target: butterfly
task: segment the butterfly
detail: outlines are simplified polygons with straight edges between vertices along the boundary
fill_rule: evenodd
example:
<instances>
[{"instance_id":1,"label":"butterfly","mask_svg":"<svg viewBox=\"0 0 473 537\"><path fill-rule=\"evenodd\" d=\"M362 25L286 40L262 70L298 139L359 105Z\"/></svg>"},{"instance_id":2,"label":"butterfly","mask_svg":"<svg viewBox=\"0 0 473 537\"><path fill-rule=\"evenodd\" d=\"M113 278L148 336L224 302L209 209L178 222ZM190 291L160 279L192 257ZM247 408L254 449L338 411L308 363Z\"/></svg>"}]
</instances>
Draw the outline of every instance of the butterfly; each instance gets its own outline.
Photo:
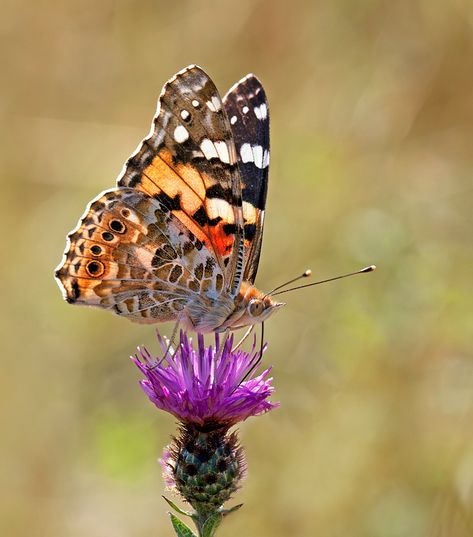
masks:
<instances>
[{"instance_id":1,"label":"butterfly","mask_svg":"<svg viewBox=\"0 0 473 537\"><path fill-rule=\"evenodd\" d=\"M263 86L251 73L234 85L222 99L210 77L199 66L191 65L176 74L164 85L150 132L125 164L114 189L104 191L90 203L75 229L68 235L65 253L55 275L66 301L73 304L96 306L141 323L176 321L189 329L204 333L250 327L265 320L282 305L254 286L261 250L268 181L269 153L269 107Z\"/></svg>"}]
</instances>

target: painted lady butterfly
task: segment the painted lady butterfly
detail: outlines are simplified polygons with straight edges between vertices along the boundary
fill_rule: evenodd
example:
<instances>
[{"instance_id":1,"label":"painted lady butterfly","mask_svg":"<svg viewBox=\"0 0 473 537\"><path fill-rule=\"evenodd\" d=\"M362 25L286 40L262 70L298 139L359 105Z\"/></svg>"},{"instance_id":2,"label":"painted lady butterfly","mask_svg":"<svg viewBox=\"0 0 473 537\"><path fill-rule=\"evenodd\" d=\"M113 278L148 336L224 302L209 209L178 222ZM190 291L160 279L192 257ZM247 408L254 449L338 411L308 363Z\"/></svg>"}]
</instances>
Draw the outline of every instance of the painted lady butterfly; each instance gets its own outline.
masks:
<instances>
[{"instance_id":1,"label":"painted lady butterfly","mask_svg":"<svg viewBox=\"0 0 473 537\"><path fill-rule=\"evenodd\" d=\"M221 331L253 325L266 319L281 305L259 291L254 285L261 248L269 162L269 111L264 89L256 77L250 74L233 86L222 100L212 80L198 66L190 66L173 76L164 86L150 133L126 163L117 181L117 188L105 191L90 203L76 228L69 234L64 257L55 274L67 302L101 307L138 322L151 323L175 320L190 329L202 332Z\"/></svg>"}]
</instances>

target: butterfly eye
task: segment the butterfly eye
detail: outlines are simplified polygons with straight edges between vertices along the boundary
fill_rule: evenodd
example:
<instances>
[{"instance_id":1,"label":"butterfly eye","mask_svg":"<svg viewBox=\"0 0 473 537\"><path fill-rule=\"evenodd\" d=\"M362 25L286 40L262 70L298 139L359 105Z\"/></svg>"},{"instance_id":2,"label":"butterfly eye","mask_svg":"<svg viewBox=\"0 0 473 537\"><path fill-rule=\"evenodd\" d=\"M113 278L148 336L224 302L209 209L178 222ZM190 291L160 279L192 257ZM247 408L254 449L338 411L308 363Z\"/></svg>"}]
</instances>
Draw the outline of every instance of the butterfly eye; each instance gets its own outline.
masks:
<instances>
[{"instance_id":1,"label":"butterfly eye","mask_svg":"<svg viewBox=\"0 0 473 537\"><path fill-rule=\"evenodd\" d=\"M251 300L248 307L249 313L252 317L258 317L264 310L264 305L262 301L257 299L252 299L254 300Z\"/></svg>"}]
</instances>

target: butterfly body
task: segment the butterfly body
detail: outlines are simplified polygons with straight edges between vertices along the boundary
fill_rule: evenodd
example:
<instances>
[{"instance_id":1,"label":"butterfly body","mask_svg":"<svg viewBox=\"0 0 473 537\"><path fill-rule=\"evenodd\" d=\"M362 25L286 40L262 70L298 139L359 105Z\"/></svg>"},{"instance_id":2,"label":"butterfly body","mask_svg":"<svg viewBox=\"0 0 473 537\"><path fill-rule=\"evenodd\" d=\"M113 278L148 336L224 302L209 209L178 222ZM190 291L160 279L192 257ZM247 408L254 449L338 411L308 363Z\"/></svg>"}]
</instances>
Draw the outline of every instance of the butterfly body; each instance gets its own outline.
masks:
<instances>
[{"instance_id":1,"label":"butterfly body","mask_svg":"<svg viewBox=\"0 0 473 537\"><path fill-rule=\"evenodd\" d=\"M56 276L67 302L104 308L135 321L146 323L178 321L188 328L201 332L207 332L238 328L264 320L279 306L253 286L261 248L269 160L269 119L266 98L260 82L252 75L244 78L231 89L222 101L211 79L198 67L190 66L171 78L163 88L150 134L126 163L115 188L102 193L89 204L77 226L69 235L63 260L56 270Z\"/></svg>"}]
</instances>

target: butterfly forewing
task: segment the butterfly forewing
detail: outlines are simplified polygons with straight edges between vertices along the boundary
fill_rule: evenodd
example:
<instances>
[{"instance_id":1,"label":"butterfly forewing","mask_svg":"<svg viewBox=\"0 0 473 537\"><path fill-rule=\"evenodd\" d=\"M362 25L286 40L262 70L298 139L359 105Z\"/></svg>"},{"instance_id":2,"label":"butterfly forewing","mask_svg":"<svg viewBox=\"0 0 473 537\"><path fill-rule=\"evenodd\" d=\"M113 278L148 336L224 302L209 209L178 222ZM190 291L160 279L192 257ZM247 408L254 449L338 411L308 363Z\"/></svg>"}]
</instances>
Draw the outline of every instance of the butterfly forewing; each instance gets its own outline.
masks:
<instances>
[{"instance_id":1,"label":"butterfly forewing","mask_svg":"<svg viewBox=\"0 0 473 537\"><path fill-rule=\"evenodd\" d=\"M244 220L245 254L244 279L253 283L256 276L261 249L268 180L270 143L269 130L269 107L264 89L260 82L254 75L250 74L234 85L225 96L223 100L225 109L231 124L241 178Z\"/></svg>"},{"instance_id":2,"label":"butterfly forewing","mask_svg":"<svg viewBox=\"0 0 473 537\"><path fill-rule=\"evenodd\" d=\"M241 283L243 251L243 222L240 177L230 125L217 89L208 76L199 67L191 66L174 76L163 88L151 134L141 145L125 166L123 174L118 180L118 186L129 186L142 191L166 205L181 222L205 244L224 274L226 289L236 291Z\"/></svg>"},{"instance_id":3,"label":"butterfly forewing","mask_svg":"<svg viewBox=\"0 0 473 537\"><path fill-rule=\"evenodd\" d=\"M189 231L171 211L157 200L131 188L121 188L105 192L92 202L78 226L69 236L69 245L65 259L56 274L62 285L68 302L99 306L140 322L156 322L176 319L194 294L207 292L220 293L223 287L223 275L199 239Z\"/></svg>"}]
</instances>

